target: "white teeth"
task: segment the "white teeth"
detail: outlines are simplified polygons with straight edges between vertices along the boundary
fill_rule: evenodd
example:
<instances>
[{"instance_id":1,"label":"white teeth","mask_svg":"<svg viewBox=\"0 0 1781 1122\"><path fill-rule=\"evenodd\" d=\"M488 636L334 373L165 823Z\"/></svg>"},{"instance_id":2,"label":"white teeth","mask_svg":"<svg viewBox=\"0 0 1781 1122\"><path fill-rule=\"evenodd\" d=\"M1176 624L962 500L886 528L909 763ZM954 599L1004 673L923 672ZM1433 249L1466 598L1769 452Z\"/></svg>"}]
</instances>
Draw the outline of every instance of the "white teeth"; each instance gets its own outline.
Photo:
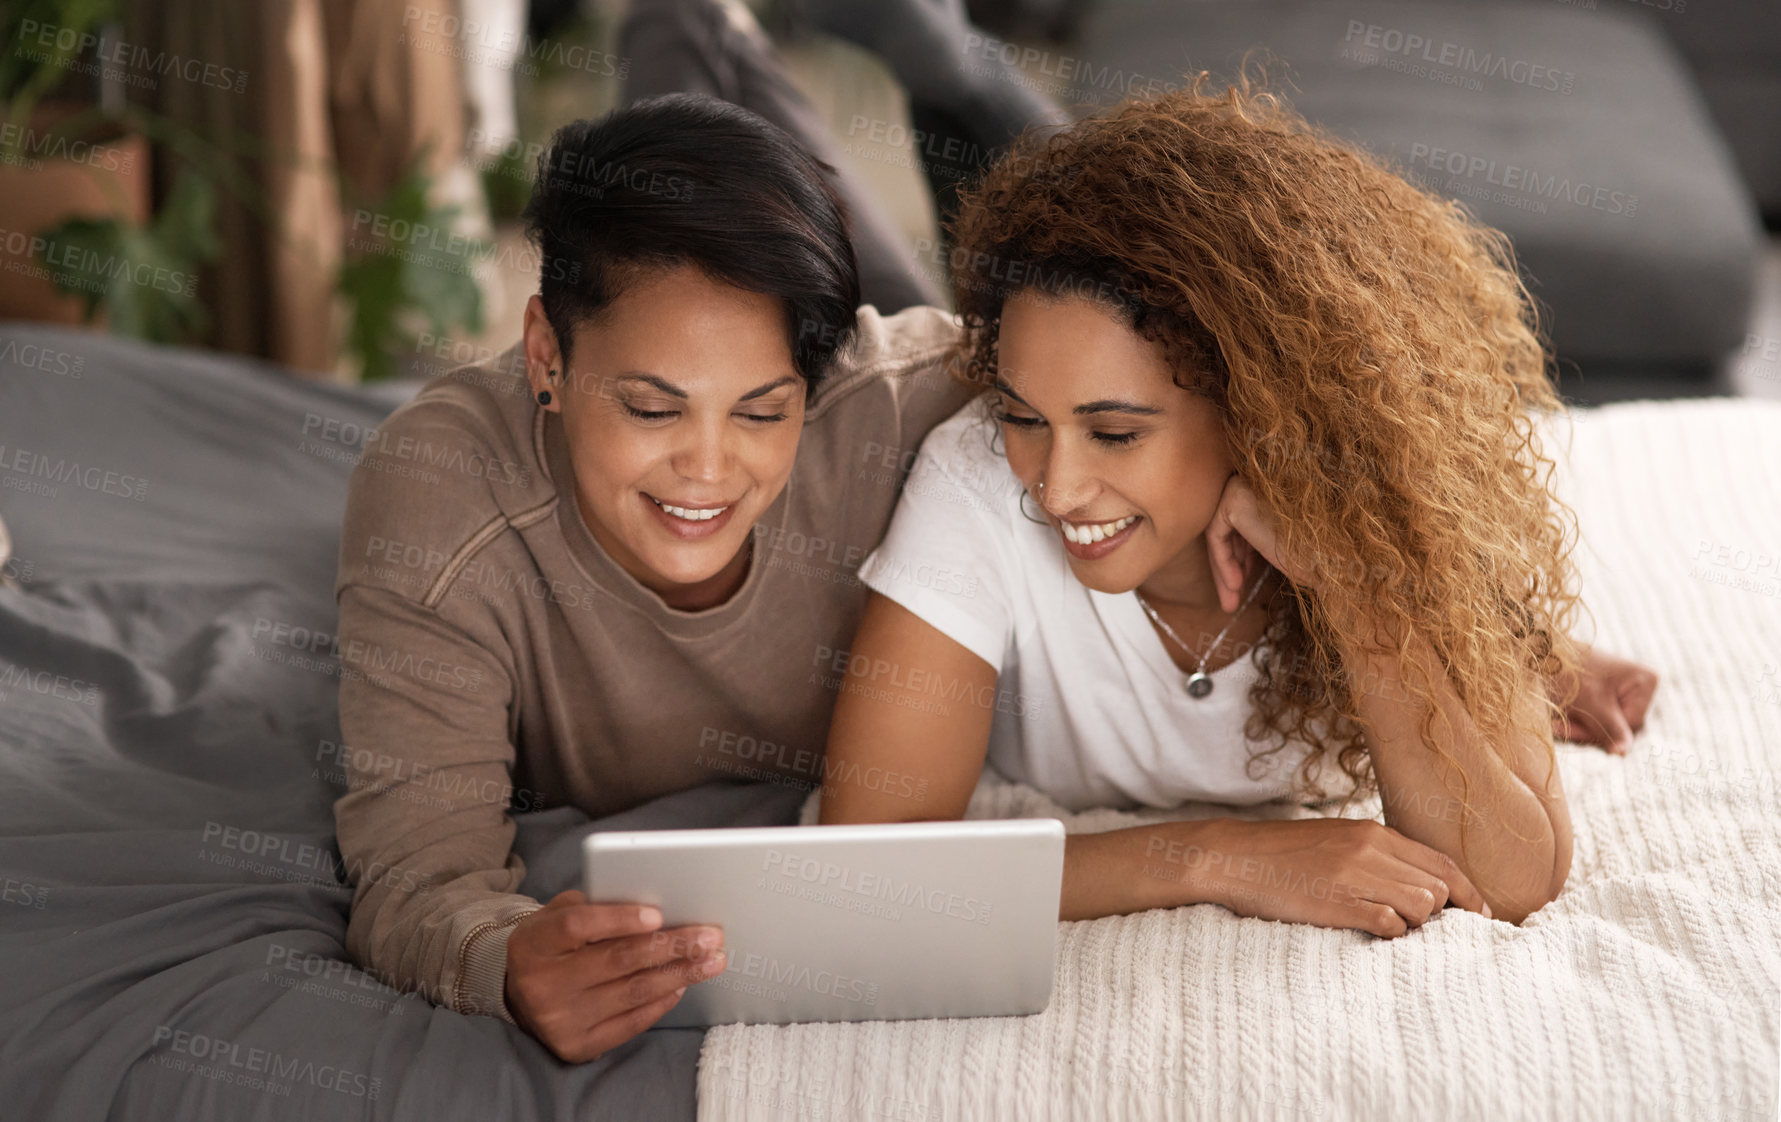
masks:
<instances>
[{"instance_id":1,"label":"white teeth","mask_svg":"<svg viewBox=\"0 0 1781 1122\"><path fill-rule=\"evenodd\" d=\"M1068 522L1061 522L1063 536L1069 541L1076 544L1091 544L1116 535L1136 520L1136 516L1128 516L1115 521L1097 524L1079 525Z\"/></svg>"},{"instance_id":2,"label":"white teeth","mask_svg":"<svg viewBox=\"0 0 1781 1122\"><path fill-rule=\"evenodd\" d=\"M660 508L674 516L688 521L702 521L711 519L723 513L728 507L694 510L671 505L652 498Z\"/></svg>"}]
</instances>

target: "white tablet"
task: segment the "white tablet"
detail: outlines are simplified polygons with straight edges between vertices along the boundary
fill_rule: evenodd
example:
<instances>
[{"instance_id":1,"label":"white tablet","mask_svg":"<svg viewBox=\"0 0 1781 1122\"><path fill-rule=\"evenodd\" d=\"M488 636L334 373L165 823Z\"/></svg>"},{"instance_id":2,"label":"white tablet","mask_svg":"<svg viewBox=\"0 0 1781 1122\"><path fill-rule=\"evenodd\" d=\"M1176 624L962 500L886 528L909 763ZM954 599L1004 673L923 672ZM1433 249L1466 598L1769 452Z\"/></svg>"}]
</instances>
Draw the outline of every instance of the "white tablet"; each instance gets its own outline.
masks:
<instances>
[{"instance_id":1,"label":"white tablet","mask_svg":"<svg viewBox=\"0 0 1781 1122\"><path fill-rule=\"evenodd\" d=\"M698 923L722 926L728 960L725 972L692 986L657 1024L663 1026L1027 1015L1043 1011L1051 995L1065 840L1062 822L1046 818L855 825L601 832L584 839L585 893L592 902L632 902L660 907L666 927Z\"/></svg>"}]
</instances>

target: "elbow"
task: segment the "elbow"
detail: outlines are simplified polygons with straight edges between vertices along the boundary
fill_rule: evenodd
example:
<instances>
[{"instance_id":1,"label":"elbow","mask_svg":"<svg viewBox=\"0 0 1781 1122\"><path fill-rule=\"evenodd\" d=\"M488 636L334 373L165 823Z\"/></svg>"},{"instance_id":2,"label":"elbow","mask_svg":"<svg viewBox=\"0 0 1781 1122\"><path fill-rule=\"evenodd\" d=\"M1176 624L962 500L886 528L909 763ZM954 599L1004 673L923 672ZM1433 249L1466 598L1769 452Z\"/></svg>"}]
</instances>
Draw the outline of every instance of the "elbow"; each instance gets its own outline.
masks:
<instances>
[{"instance_id":1,"label":"elbow","mask_svg":"<svg viewBox=\"0 0 1781 1122\"><path fill-rule=\"evenodd\" d=\"M931 816L898 813L886 810L882 807L843 802L839 803L829 799L826 791L818 803L817 825L896 824L925 821L947 820Z\"/></svg>"},{"instance_id":2,"label":"elbow","mask_svg":"<svg viewBox=\"0 0 1781 1122\"><path fill-rule=\"evenodd\" d=\"M1549 892L1536 892L1513 896L1504 895L1488 902L1492 912L1492 918L1518 926L1554 900L1557 895L1556 889Z\"/></svg>"},{"instance_id":3,"label":"elbow","mask_svg":"<svg viewBox=\"0 0 1781 1122\"><path fill-rule=\"evenodd\" d=\"M1518 926L1531 916L1539 911L1557 897L1557 890L1547 893L1537 893L1512 898L1504 897L1490 904L1493 918Z\"/></svg>"},{"instance_id":4,"label":"elbow","mask_svg":"<svg viewBox=\"0 0 1781 1122\"><path fill-rule=\"evenodd\" d=\"M818 799L817 825L880 824L899 820L882 813L882 808L872 805L871 800L861 796L858 792L834 786L823 786Z\"/></svg>"},{"instance_id":5,"label":"elbow","mask_svg":"<svg viewBox=\"0 0 1781 1122\"><path fill-rule=\"evenodd\" d=\"M1572 860L1572 841L1570 832L1566 830L1560 832L1555 841L1555 851L1553 872L1540 906L1542 907L1556 899L1567 882Z\"/></svg>"},{"instance_id":6,"label":"elbow","mask_svg":"<svg viewBox=\"0 0 1781 1122\"><path fill-rule=\"evenodd\" d=\"M1550 873L1540 882L1530 885L1518 892L1506 893L1488 900L1494 918L1519 926L1529 917L1554 901L1562 891L1568 878L1572 857L1571 838L1568 831L1560 831L1555 838Z\"/></svg>"}]
</instances>

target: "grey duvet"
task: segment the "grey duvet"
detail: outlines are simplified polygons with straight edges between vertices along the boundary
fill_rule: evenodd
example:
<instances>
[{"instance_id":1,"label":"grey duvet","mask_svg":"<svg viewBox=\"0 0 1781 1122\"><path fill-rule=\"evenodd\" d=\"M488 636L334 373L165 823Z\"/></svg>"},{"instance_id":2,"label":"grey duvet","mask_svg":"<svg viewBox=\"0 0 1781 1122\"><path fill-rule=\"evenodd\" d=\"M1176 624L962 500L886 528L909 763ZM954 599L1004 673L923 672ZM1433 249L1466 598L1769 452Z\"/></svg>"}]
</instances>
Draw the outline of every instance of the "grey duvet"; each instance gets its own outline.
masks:
<instances>
[{"instance_id":1,"label":"grey duvet","mask_svg":"<svg viewBox=\"0 0 1781 1122\"><path fill-rule=\"evenodd\" d=\"M304 383L254 363L26 325L0 325L0 513L13 541L0 592L0 1117L11 1120L464 1119L692 1119L701 1030L653 1030L588 1065L563 1065L523 1032L494 1018L464 1016L390 989L349 962L342 947L350 897L334 842L331 802L343 789L336 707L339 661L330 654L338 527L349 473L367 432L401 397ZM713 784L595 822L567 807L517 816L528 892L544 900L578 882L577 840L592 829L792 823L803 792L764 784Z\"/></svg>"}]
</instances>

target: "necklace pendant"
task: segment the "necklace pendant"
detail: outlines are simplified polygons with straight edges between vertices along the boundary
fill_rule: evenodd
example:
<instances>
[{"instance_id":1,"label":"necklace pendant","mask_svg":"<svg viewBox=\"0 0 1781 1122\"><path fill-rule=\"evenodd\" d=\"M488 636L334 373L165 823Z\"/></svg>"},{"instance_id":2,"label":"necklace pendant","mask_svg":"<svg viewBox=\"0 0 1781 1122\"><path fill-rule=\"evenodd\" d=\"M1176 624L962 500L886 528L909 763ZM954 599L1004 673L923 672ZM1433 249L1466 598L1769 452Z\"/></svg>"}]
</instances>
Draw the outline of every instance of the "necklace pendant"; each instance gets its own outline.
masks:
<instances>
[{"instance_id":1,"label":"necklace pendant","mask_svg":"<svg viewBox=\"0 0 1781 1122\"><path fill-rule=\"evenodd\" d=\"M1186 688L1189 695L1196 699L1204 698L1212 692L1214 683L1210 676L1197 670L1186 680Z\"/></svg>"}]
</instances>

